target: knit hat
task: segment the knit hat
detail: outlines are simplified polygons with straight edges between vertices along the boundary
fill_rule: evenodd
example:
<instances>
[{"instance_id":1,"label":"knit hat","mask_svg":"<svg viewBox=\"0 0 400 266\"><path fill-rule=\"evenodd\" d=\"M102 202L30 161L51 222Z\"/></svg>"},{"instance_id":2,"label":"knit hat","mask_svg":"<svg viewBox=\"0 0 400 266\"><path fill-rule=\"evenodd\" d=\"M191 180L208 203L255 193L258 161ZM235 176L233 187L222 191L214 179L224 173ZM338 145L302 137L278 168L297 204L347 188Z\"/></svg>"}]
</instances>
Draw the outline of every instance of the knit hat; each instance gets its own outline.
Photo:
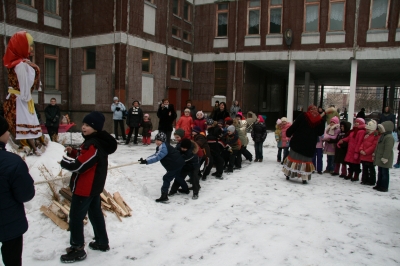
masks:
<instances>
[{"instance_id":1,"label":"knit hat","mask_svg":"<svg viewBox=\"0 0 400 266\"><path fill-rule=\"evenodd\" d=\"M137 102L139 106L140 104L141 103L137 100L134 100L132 104L133 106L135 102Z\"/></svg>"},{"instance_id":2,"label":"knit hat","mask_svg":"<svg viewBox=\"0 0 400 266\"><path fill-rule=\"evenodd\" d=\"M277 125L280 125L282 123L281 119L278 119L276 122Z\"/></svg>"},{"instance_id":3,"label":"knit hat","mask_svg":"<svg viewBox=\"0 0 400 266\"><path fill-rule=\"evenodd\" d=\"M183 139L181 143L181 146L179 147L187 149L191 148L191 146L192 144L190 139Z\"/></svg>"},{"instance_id":4,"label":"knit hat","mask_svg":"<svg viewBox=\"0 0 400 266\"><path fill-rule=\"evenodd\" d=\"M198 126L194 126L194 129L193 127L192 132L194 132L198 134L202 131L200 127Z\"/></svg>"},{"instance_id":5,"label":"knit hat","mask_svg":"<svg viewBox=\"0 0 400 266\"><path fill-rule=\"evenodd\" d=\"M237 112L236 117L240 116L241 119L243 119L243 115L242 112Z\"/></svg>"},{"instance_id":6,"label":"knit hat","mask_svg":"<svg viewBox=\"0 0 400 266\"><path fill-rule=\"evenodd\" d=\"M218 99L217 101L214 102L216 103L220 104L219 103Z\"/></svg>"},{"instance_id":7,"label":"knit hat","mask_svg":"<svg viewBox=\"0 0 400 266\"><path fill-rule=\"evenodd\" d=\"M264 118L260 115L257 116L257 117L259 120L259 122L264 123ZM282 119L281 118L281 120L282 120Z\"/></svg>"},{"instance_id":8,"label":"knit hat","mask_svg":"<svg viewBox=\"0 0 400 266\"><path fill-rule=\"evenodd\" d=\"M368 122L366 126L366 129L373 131L375 131L377 128L377 124L375 120L372 120Z\"/></svg>"},{"instance_id":9,"label":"knit hat","mask_svg":"<svg viewBox=\"0 0 400 266\"><path fill-rule=\"evenodd\" d=\"M91 127L97 131L102 131L105 122L105 118L104 116L101 112L95 111L94 111L85 116L82 122L87 124Z\"/></svg>"},{"instance_id":10,"label":"knit hat","mask_svg":"<svg viewBox=\"0 0 400 266\"><path fill-rule=\"evenodd\" d=\"M287 122L287 117L283 117L279 120L281 120L281 122Z\"/></svg>"},{"instance_id":11,"label":"knit hat","mask_svg":"<svg viewBox=\"0 0 400 266\"><path fill-rule=\"evenodd\" d=\"M335 124L339 124L339 118L335 116L331 118L330 122L334 122Z\"/></svg>"},{"instance_id":12,"label":"knit hat","mask_svg":"<svg viewBox=\"0 0 400 266\"><path fill-rule=\"evenodd\" d=\"M196 114L196 117L200 115L201 119L202 118L204 117L204 113L202 111L198 111Z\"/></svg>"},{"instance_id":13,"label":"knit hat","mask_svg":"<svg viewBox=\"0 0 400 266\"><path fill-rule=\"evenodd\" d=\"M190 109L189 108L185 108L184 111L185 112L190 112Z\"/></svg>"},{"instance_id":14,"label":"knit hat","mask_svg":"<svg viewBox=\"0 0 400 266\"><path fill-rule=\"evenodd\" d=\"M225 119L225 124L228 125L232 125L233 124L233 120L231 118L229 119Z\"/></svg>"},{"instance_id":15,"label":"knit hat","mask_svg":"<svg viewBox=\"0 0 400 266\"><path fill-rule=\"evenodd\" d=\"M185 133L185 131L183 129L179 128L175 130L174 135L178 135L179 136L182 138L184 137Z\"/></svg>"},{"instance_id":16,"label":"knit hat","mask_svg":"<svg viewBox=\"0 0 400 266\"><path fill-rule=\"evenodd\" d=\"M147 114L144 114L144 117L149 117L149 114L145 113Z\"/></svg>"},{"instance_id":17,"label":"knit hat","mask_svg":"<svg viewBox=\"0 0 400 266\"><path fill-rule=\"evenodd\" d=\"M2 136L5 132L9 130L9 125L5 118L2 116L0 116L0 136Z\"/></svg>"},{"instance_id":18,"label":"knit hat","mask_svg":"<svg viewBox=\"0 0 400 266\"><path fill-rule=\"evenodd\" d=\"M113 100L116 101L114 100L119 100L118 97L114 97Z\"/></svg>"},{"instance_id":19,"label":"knit hat","mask_svg":"<svg viewBox=\"0 0 400 266\"><path fill-rule=\"evenodd\" d=\"M166 134L164 132L160 132L155 136L155 140L158 140L164 142L166 141Z\"/></svg>"},{"instance_id":20,"label":"knit hat","mask_svg":"<svg viewBox=\"0 0 400 266\"><path fill-rule=\"evenodd\" d=\"M212 125L214 124L214 120L210 118L206 120L206 124L211 126Z\"/></svg>"},{"instance_id":21,"label":"knit hat","mask_svg":"<svg viewBox=\"0 0 400 266\"><path fill-rule=\"evenodd\" d=\"M365 125L365 120L362 118L356 118L355 122L358 122L359 125Z\"/></svg>"},{"instance_id":22,"label":"knit hat","mask_svg":"<svg viewBox=\"0 0 400 266\"><path fill-rule=\"evenodd\" d=\"M227 129L229 132L234 133L235 131L235 127L232 125L230 125Z\"/></svg>"}]
</instances>

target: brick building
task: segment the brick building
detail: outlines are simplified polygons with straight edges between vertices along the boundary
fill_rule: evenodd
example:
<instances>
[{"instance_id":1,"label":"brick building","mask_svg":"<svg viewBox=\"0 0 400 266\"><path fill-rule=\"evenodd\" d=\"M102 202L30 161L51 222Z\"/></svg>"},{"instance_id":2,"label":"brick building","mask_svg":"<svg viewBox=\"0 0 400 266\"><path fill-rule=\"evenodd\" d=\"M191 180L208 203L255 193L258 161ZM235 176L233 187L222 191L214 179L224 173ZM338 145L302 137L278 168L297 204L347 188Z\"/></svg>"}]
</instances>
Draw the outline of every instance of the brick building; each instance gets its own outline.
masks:
<instances>
[{"instance_id":1,"label":"brick building","mask_svg":"<svg viewBox=\"0 0 400 266\"><path fill-rule=\"evenodd\" d=\"M9 0L1 2L0 47L4 52L9 37L19 30L27 30L35 38L35 53L32 59L41 69L42 91L33 96L42 111L52 97L56 97L63 111L69 113L73 121L79 122L86 113L93 110L103 111L111 119L110 105L113 97L117 96L129 107L134 99L141 101L143 110L152 114L153 123L157 124L155 113L161 100L167 96L179 112L183 108L187 99L192 99L198 110L211 111L211 96L216 95L226 96L228 108L234 99L238 99L244 112L251 111L267 114L269 123L274 123L276 117L286 115L291 119L293 115L293 98L295 86L304 85L308 95L310 86L323 90L323 86L350 86L349 118L354 111L355 91L356 86L390 86L389 97L394 98L394 87L399 86L400 47L400 1L394 0L235 0L226 1L204 0L68 0ZM7 75L3 66L0 77L1 81L0 92L4 100L7 90ZM105 129L113 131L110 122Z\"/></svg>"}]
</instances>

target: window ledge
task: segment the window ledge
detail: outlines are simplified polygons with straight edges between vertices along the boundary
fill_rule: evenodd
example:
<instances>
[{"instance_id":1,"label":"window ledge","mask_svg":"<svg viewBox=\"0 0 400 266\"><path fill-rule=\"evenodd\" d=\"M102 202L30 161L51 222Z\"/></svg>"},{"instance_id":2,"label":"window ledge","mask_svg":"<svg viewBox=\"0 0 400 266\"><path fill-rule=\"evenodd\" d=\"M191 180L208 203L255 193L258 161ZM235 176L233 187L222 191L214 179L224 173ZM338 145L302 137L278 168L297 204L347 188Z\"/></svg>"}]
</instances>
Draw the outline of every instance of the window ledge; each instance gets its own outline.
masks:
<instances>
[{"instance_id":1,"label":"window ledge","mask_svg":"<svg viewBox=\"0 0 400 266\"><path fill-rule=\"evenodd\" d=\"M142 76L152 78L154 78L154 75L150 73L142 72Z\"/></svg>"},{"instance_id":2,"label":"window ledge","mask_svg":"<svg viewBox=\"0 0 400 266\"><path fill-rule=\"evenodd\" d=\"M20 8L25 10L28 11L36 13L38 13L38 10L30 6L22 4L17 3L17 8Z\"/></svg>"},{"instance_id":3,"label":"window ledge","mask_svg":"<svg viewBox=\"0 0 400 266\"><path fill-rule=\"evenodd\" d=\"M44 14L44 16L50 17L58 20L62 20L61 16L58 15L54 13L52 13L45 11Z\"/></svg>"},{"instance_id":4,"label":"window ledge","mask_svg":"<svg viewBox=\"0 0 400 266\"><path fill-rule=\"evenodd\" d=\"M261 44L261 40L260 35L248 35L246 36L245 37L245 44L243 45L248 46L260 46Z\"/></svg>"},{"instance_id":5,"label":"window ledge","mask_svg":"<svg viewBox=\"0 0 400 266\"><path fill-rule=\"evenodd\" d=\"M156 9L157 9L157 6L156 5L145 0L144 3L145 4Z\"/></svg>"},{"instance_id":6,"label":"window ledge","mask_svg":"<svg viewBox=\"0 0 400 266\"><path fill-rule=\"evenodd\" d=\"M179 16L175 14L172 15L177 18L182 20L182 17Z\"/></svg>"},{"instance_id":7,"label":"window ledge","mask_svg":"<svg viewBox=\"0 0 400 266\"><path fill-rule=\"evenodd\" d=\"M46 94L60 94L61 95L62 94L61 91L57 90L44 90L43 93Z\"/></svg>"},{"instance_id":8,"label":"window ledge","mask_svg":"<svg viewBox=\"0 0 400 266\"><path fill-rule=\"evenodd\" d=\"M193 43L186 40L183 40L184 42L188 44L192 44Z\"/></svg>"},{"instance_id":9,"label":"window ledge","mask_svg":"<svg viewBox=\"0 0 400 266\"><path fill-rule=\"evenodd\" d=\"M246 35L245 38L260 38L260 35Z\"/></svg>"},{"instance_id":10,"label":"window ledge","mask_svg":"<svg viewBox=\"0 0 400 266\"><path fill-rule=\"evenodd\" d=\"M345 43L345 39L346 33L345 31L335 31L331 32L327 32L326 35L326 43Z\"/></svg>"},{"instance_id":11,"label":"window ledge","mask_svg":"<svg viewBox=\"0 0 400 266\"><path fill-rule=\"evenodd\" d=\"M171 76L171 80L175 80L179 81L182 80L178 77Z\"/></svg>"},{"instance_id":12,"label":"window ledge","mask_svg":"<svg viewBox=\"0 0 400 266\"><path fill-rule=\"evenodd\" d=\"M325 35L344 35L347 33L344 31L329 31L325 33L327 34Z\"/></svg>"},{"instance_id":13,"label":"window ledge","mask_svg":"<svg viewBox=\"0 0 400 266\"><path fill-rule=\"evenodd\" d=\"M388 42L389 30L385 29L376 29L372 30L368 30L367 33L367 43L374 42Z\"/></svg>"},{"instance_id":14,"label":"window ledge","mask_svg":"<svg viewBox=\"0 0 400 266\"><path fill-rule=\"evenodd\" d=\"M85 75L96 74L96 70L94 69L92 70L84 70L80 73L83 75Z\"/></svg>"},{"instance_id":15,"label":"window ledge","mask_svg":"<svg viewBox=\"0 0 400 266\"><path fill-rule=\"evenodd\" d=\"M179 40L180 40L182 39L176 36L172 35L172 38Z\"/></svg>"},{"instance_id":16,"label":"window ledge","mask_svg":"<svg viewBox=\"0 0 400 266\"><path fill-rule=\"evenodd\" d=\"M282 45L283 43L283 34L270 34L266 36L266 44L267 46L278 45Z\"/></svg>"},{"instance_id":17,"label":"window ledge","mask_svg":"<svg viewBox=\"0 0 400 266\"><path fill-rule=\"evenodd\" d=\"M318 32L313 32L309 33L302 33L301 38L301 44L319 44L320 42L320 33Z\"/></svg>"},{"instance_id":18,"label":"window ledge","mask_svg":"<svg viewBox=\"0 0 400 266\"><path fill-rule=\"evenodd\" d=\"M283 36L283 34L279 33L269 33L271 34L267 34L266 37L267 38L282 38Z\"/></svg>"},{"instance_id":19,"label":"window ledge","mask_svg":"<svg viewBox=\"0 0 400 266\"><path fill-rule=\"evenodd\" d=\"M320 36L320 32L304 32L300 35L303 36Z\"/></svg>"},{"instance_id":20,"label":"window ledge","mask_svg":"<svg viewBox=\"0 0 400 266\"><path fill-rule=\"evenodd\" d=\"M191 82L189 79L183 78L182 77L182 81L187 82Z\"/></svg>"},{"instance_id":21,"label":"window ledge","mask_svg":"<svg viewBox=\"0 0 400 266\"><path fill-rule=\"evenodd\" d=\"M389 30L387 29L369 29L368 31L367 29L367 34L372 34L385 33L389 33Z\"/></svg>"},{"instance_id":22,"label":"window ledge","mask_svg":"<svg viewBox=\"0 0 400 266\"><path fill-rule=\"evenodd\" d=\"M217 38L218 37L214 38L213 44L213 48L223 48L228 47L228 38L224 37L224 38L219 37Z\"/></svg>"},{"instance_id":23,"label":"window ledge","mask_svg":"<svg viewBox=\"0 0 400 266\"><path fill-rule=\"evenodd\" d=\"M185 22L192 25L192 22L185 19L184 18L184 22Z\"/></svg>"}]
</instances>

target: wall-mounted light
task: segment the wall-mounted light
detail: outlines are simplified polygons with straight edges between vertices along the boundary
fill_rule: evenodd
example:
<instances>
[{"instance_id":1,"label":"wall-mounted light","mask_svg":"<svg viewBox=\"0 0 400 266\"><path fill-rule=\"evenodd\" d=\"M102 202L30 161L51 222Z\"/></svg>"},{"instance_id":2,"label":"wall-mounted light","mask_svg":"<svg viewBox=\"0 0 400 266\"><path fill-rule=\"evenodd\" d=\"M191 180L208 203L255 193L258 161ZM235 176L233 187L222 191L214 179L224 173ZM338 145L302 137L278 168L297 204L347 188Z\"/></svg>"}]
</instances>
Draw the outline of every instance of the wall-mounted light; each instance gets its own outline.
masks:
<instances>
[{"instance_id":1,"label":"wall-mounted light","mask_svg":"<svg viewBox=\"0 0 400 266\"><path fill-rule=\"evenodd\" d=\"M291 29L286 29L284 35L284 36L286 43L289 47L289 50L292 43L293 37L293 33Z\"/></svg>"}]
</instances>

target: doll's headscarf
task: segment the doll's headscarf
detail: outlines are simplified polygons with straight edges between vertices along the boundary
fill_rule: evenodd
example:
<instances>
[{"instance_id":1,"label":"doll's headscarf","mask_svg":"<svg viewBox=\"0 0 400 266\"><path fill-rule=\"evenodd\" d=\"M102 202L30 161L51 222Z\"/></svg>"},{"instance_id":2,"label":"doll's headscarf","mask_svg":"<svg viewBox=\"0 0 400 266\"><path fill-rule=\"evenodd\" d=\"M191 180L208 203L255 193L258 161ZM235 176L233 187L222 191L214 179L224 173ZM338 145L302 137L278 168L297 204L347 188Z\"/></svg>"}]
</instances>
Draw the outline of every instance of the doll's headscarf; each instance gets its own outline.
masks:
<instances>
[{"instance_id":1,"label":"doll's headscarf","mask_svg":"<svg viewBox=\"0 0 400 266\"><path fill-rule=\"evenodd\" d=\"M320 123L321 121L321 117L316 106L314 105L310 105L305 113L306 118L308 123L310 127L314 127Z\"/></svg>"},{"instance_id":2,"label":"doll's headscarf","mask_svg":"<svg viewBox=\"0 0 400 266\"><path fill-rule=\"evenodd\" d=\"M3 58L3 62L4 66L8 68L12 68L14 67L25 59L28 59L30 54L29 48L30 44L29 42L31 41L33 45L33 38L25 31L19 31L12 36L9 42L7 47L6 52ZM27 37L30 36L29 38Z\"/></svg>"}]
</instances>

